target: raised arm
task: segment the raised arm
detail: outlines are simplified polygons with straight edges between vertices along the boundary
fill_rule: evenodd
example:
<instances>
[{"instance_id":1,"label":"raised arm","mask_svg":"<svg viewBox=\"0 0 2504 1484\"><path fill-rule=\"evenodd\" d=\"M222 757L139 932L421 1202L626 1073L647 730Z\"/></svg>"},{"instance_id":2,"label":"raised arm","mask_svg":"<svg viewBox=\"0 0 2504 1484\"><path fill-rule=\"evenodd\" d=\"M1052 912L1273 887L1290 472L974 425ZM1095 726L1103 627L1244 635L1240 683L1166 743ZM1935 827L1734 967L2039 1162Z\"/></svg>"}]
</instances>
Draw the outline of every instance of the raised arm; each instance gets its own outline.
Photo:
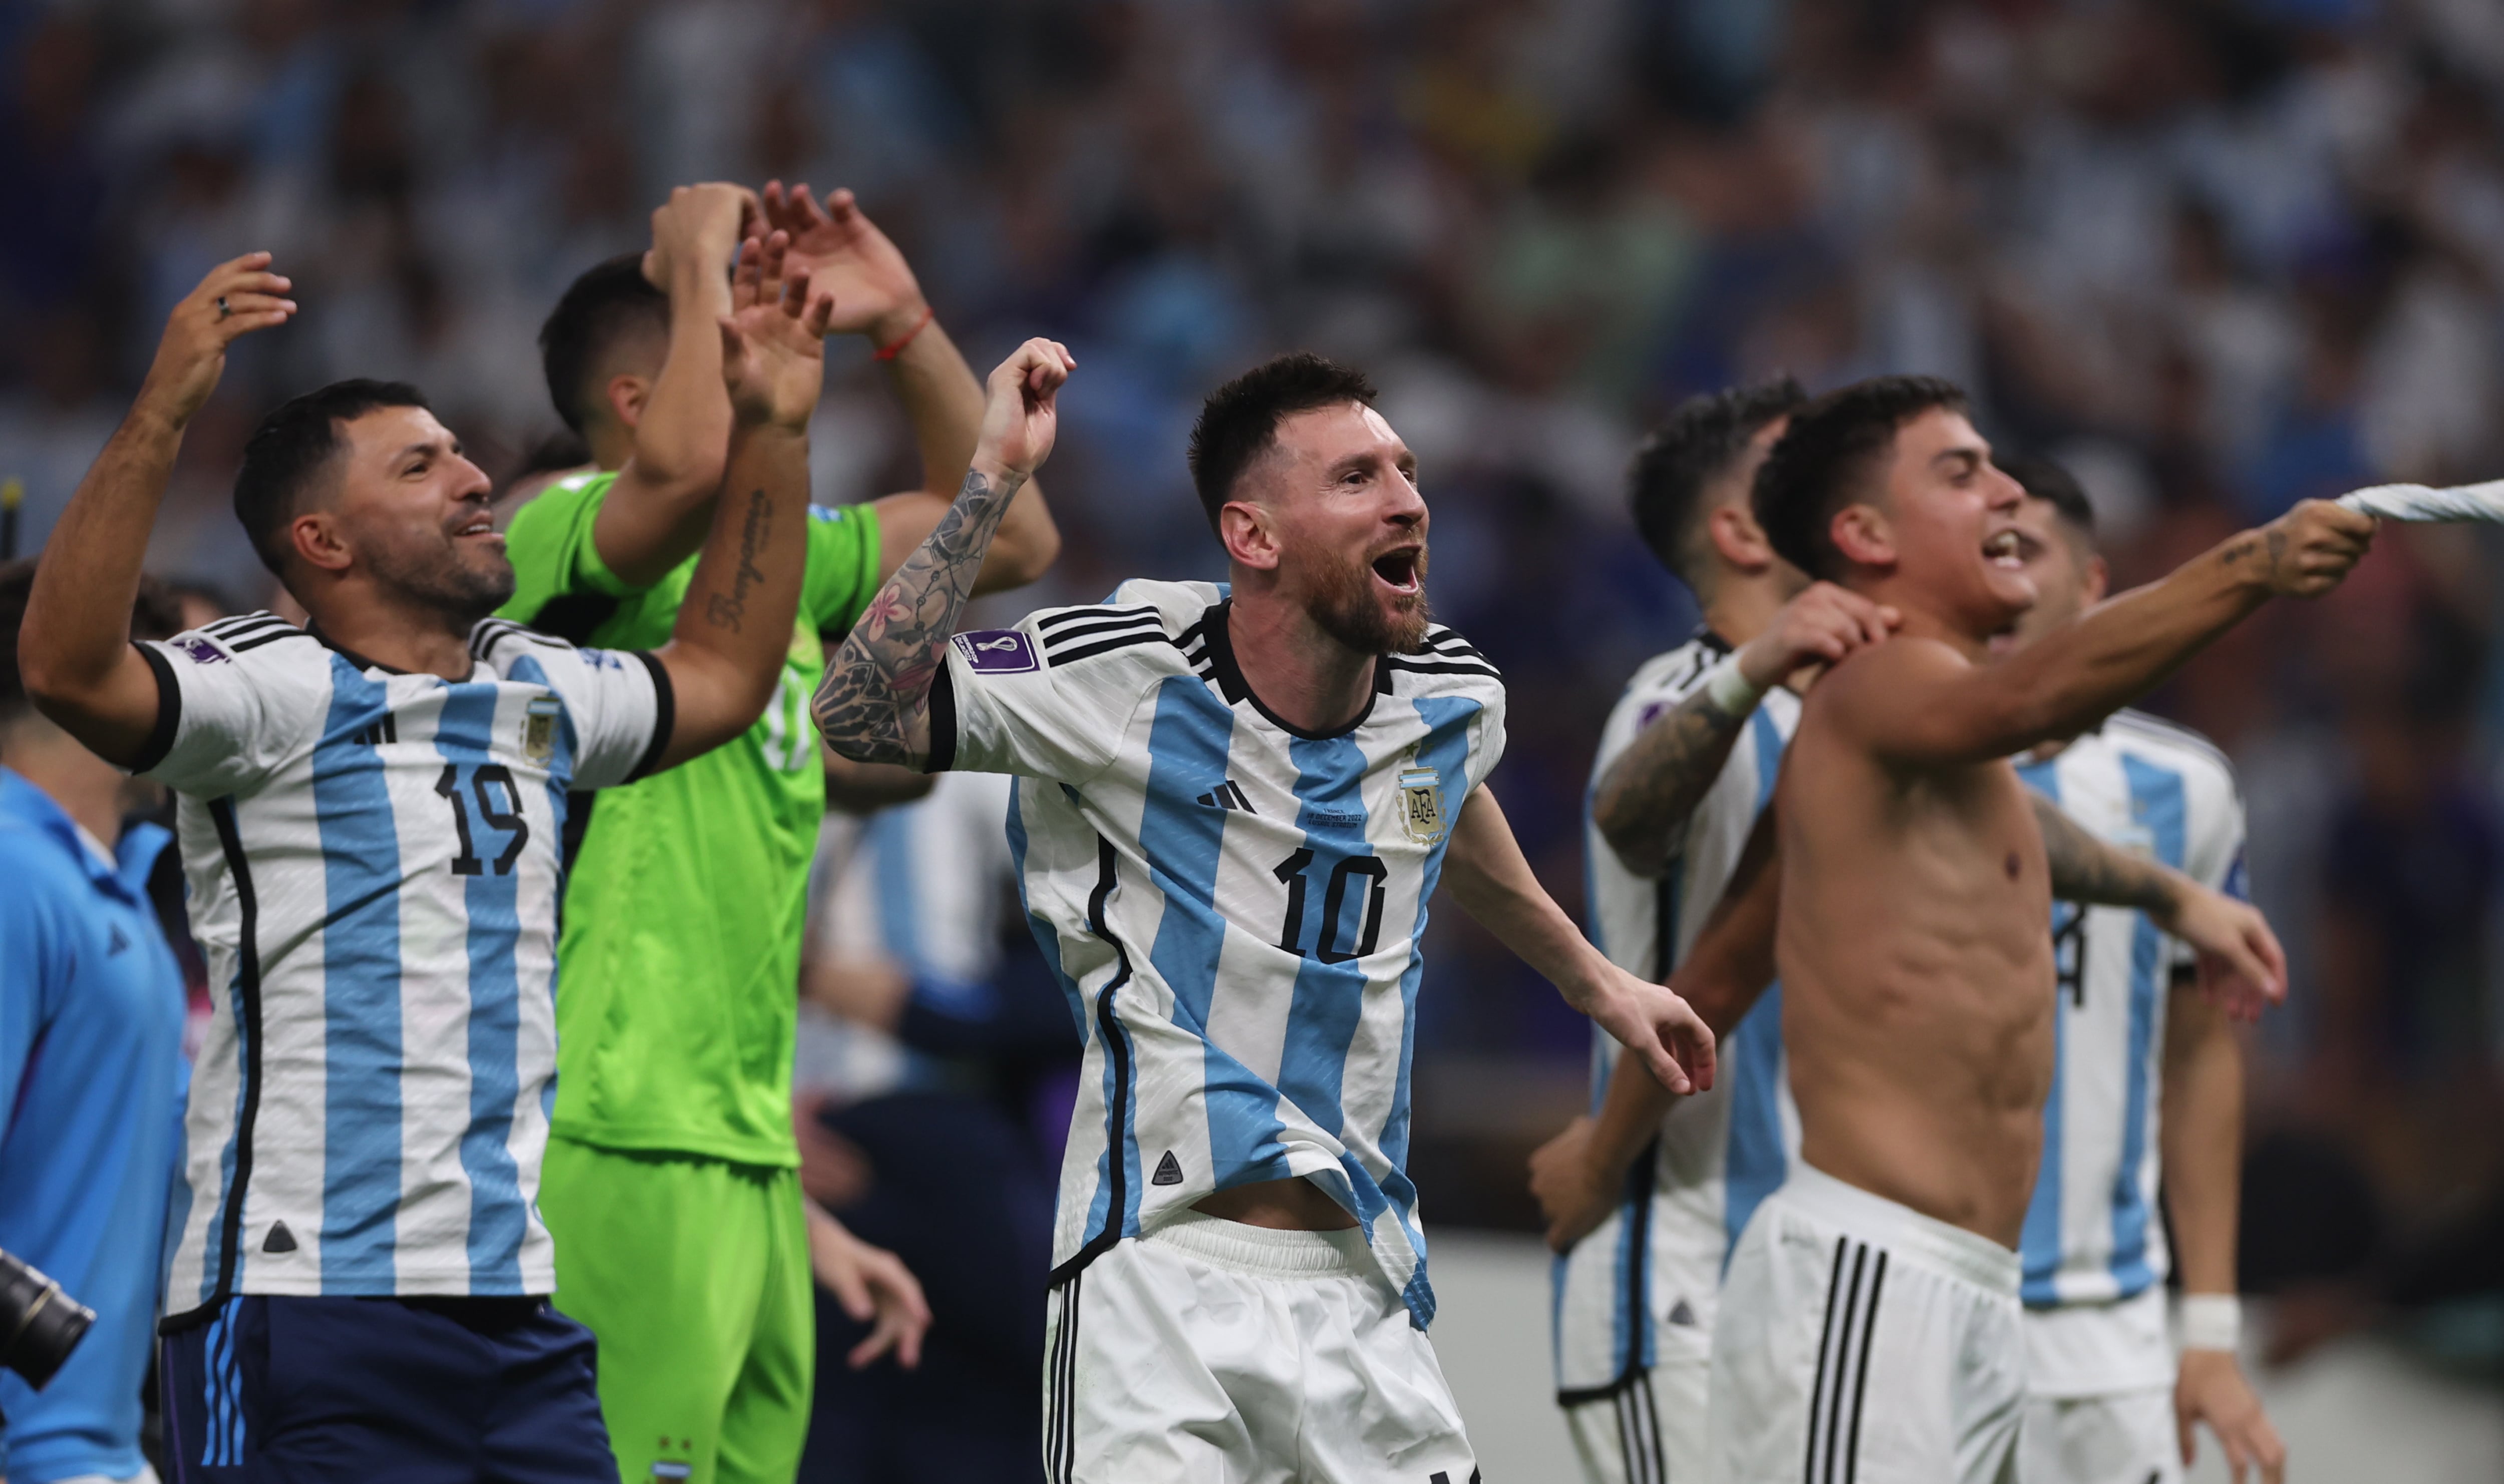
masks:
<instances>
[{"instance_id":1,"label":"raised arm","mask_svg":"<svg viewBox=\"0 0 2504 1484\"><path fill-rule=\"evenodd\" d=\"M735 290L736 311L718 322L721 362L733 413L724 497L715 501L707 537L668 642L657 651L676 698L676 719L661 766L672 766L709 750L753 724L771 697L790 642L805 569L809 493L807 428L820 392L827 300L811 294L807 272L783 273L782 233L763 241L749 239Z\"/></svg>"},{"instance_id":2,"label":"raised arm","mask_svg":"<svg viewBox=\"0 0 2504 1484\"><path fill-rule=\"evenodd\" d=\"M1712 1087L1714 1075L1714 1036L1680 995L1618 968L1589 943L1536 879L1491 791L1482 785L1471 791L1453 824L1444 858L1443 880L1464 911L1560 990L1568 1002L1609 1032L1672 1090L1682 1093Z\"/></svg>"},{"instance_id":3,"label":"raised arm","mask_svg":"<svg viewBox=\"0 0 2504 1484\"><path fill-rule=\"evenodd\" d=\"M819 204L805 186L769 182L762 198L768 221L791 234L794 260L809 267L818 291L833 295L835 331L862 334L873 346L914 431L922 475L922 488L887 496L875 501L881 530L881 580L892 574L945 517L967 470L985 416L986 392L935 317L904 257L859 208L850 190L835 190ZM1010 500L971 590L976 596L1026 585L1041 575L1059 555L1060 536L1038 484L1029 479Z\"/></svg>"},{"instance_id":4,"label":"raised arm","mask_svg":"<svg viewBox=\"0 0 2504 1484\"><path fill-rule=\"evenodd\" d=\"M1719 776L1738 737L1764 694L1799 669L1834 663L1863 644L1885 638L1898 620L1895 612L1833 584L1821 581L1787 603L1766 630L1726 657L1689 695L1649 724L1602 774L1594 789L1593 819L1603 838L1629 871L1651 878L1664 870L1687 821Z\"/></svg>"},{"instance_id":5,"label":"raised arm","mask_svg":"<svg viewBox=\"0 0 2504 1484\"><path fill-rule=\"evenodd\" d=\"M2261 914L2249 905L2206 887L2177 871L2106 843L2072 820L2046 797L2028 795L2044 841L2054 896L2073 902L2133 908L2142 912L2161 928L2191 945L2198 953L2200 982L2235 1018L2256 1018L2264 1005L2284 999L2286 973L2283 950Z\"/></svg>"},{"instance_id":6,"label":"raised arm","mask_svg":"<svg viewBox=\"0 0 2504 1484\"><path fill-rule=\"evenodd\" d=\"M831 660L812 707L819 728L831 749L851 761L926 766L930 751L929 694L974 580L1009 504L1050 452L1057 425L1057 394L1075 362L1059 342L1033 338L992 372L980 441L957 500L924 540L883 585Z\"/></svg>"},{"instance_id":7,"label":"raised arm","mask_svg":"<svg viewBox=\"0 0 2504 1484\"><path fill-rule=\"evenodd\" d=\"M733 413L724 389L720 318L733 312L730 265L745 229L756 220L755 196L741 186L713 183L674 189L671 200L652 214L653 246L645 258L645 275L669 294L670 320L667 359L648 390L634 431L633 449L595 516L591 537L602 564L623 581L639 589L658 582L702 546L712 525L712 501L722 485Z\"/></svg>"},{"instance_id":8,"label":"raised arm","mask_svg":"<svg viewBox=\"0 0 2504 1484\"><path fill-rule=\"evenodd\" d=\"M270 254L253 253L221 264L176 305L138 397L79 486L45 545L20 631L18 660L25 688L42 711L100 757L122 764L140 754L159 714L157 685L152 669L131 646L129 625L149 537L187 426L215 390L230 344L245 333L285 323L296 311L289 279L269 271Z\"/></svg>"},{"instance_id":9,"label":"raised arm","mask_svg":"<svg viewBox=\"0 0 2504 1484\"><path fill-rule=\"evenodd\" d=\"M2193 654L2273 596L2315 598L2333 589L2369 548L2378 522L2331 502L2304 501L2268 526L2235 535L2159 580L2109 599L2066 627L1987 669L1974 666L1942 642L1902 642L1876 647L1836 671L1824 685L1838 721L1883 761L1904 768L1951 766L2008 757L2043 742L2074 736L2163 680Z\"/></svg>"}]
</instances>

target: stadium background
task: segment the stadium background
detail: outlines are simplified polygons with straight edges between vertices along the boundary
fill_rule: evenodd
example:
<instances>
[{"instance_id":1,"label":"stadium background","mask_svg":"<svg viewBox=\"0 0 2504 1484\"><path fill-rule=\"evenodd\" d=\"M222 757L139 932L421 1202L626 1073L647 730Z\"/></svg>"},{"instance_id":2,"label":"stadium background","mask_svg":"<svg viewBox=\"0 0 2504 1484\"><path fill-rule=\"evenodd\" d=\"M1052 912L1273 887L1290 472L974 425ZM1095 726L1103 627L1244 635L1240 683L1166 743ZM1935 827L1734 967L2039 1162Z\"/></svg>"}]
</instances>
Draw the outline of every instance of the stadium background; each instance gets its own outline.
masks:
<instances>
[{"instance_id":1,"label":"stadium background","mask_svg":"<svg viewBox=\"0 0 2504 1484\"><path fill-rule=\"evenodd\" d=\"M248 343L188 445L151 565L257 606L266 588L226 500L243 435L280 396L350 373L416 379L499 474L555 431L531 335L566 282L595 259L639 246L669 185L710 177L850 186L902 246L978 368L1029 332L1064 337L1082 362L1047 482L1068 540L1059 570L1013 605L1095 599L1126 573L1216 574L1180 455L1200 394L1267 351L1310 346L1369 366L1427 471L1438 608L1508 671L1513 743L1496 784L1547 881L1579 898L1581 790L1599 722L1625 674L1692 625L1692 606L1632 537L1618 479L1643 422L1686 394L1783 368L1820 388L1879 370L1935 371L1974 389L1991 434L2067 460L2097 497L2120 582L2137 580L2299 498L2388 478L2441 483L2504 469L2504 9L2487 0L356 0L0 1L0 470L26 482L25 549L42 535L132 393L166 309L216 259L265 246L296 282L302 322ZM2424 1242L2492 1208L2504 1160L2504 833L2498 533L2398 531L2334 602L2270 611L2195 664L2154 703L2229 749L2249 796L2254 889L2289 944L2296 996L2255 1042L2245 1278L2327 1331L2372 1283L2406 1282ZM1586 1031L1545 988L1450 912L1438 917L1419 1054L1416 1172L1438 1227L1526 1225L1520 1156L1580 1103ZM814 450L820 501L859 500L905 483L912 443L857 345L839 351ZM2429 1310L2397 1332L2416 1355L2493 1368L2504 1350L2504 1297Z\"/></svg>"}]
</instances>

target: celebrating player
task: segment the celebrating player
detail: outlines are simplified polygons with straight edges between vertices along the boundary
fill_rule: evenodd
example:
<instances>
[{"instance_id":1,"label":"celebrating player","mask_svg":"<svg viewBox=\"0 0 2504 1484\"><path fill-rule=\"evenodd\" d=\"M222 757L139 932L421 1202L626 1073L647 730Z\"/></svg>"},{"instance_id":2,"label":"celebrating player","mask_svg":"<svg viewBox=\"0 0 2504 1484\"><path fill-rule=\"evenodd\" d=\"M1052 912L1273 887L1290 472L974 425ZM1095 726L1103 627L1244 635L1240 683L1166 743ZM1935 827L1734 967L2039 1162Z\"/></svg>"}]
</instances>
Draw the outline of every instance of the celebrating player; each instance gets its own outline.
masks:
<instances>
[{"instance_id":1,"label":"celebrating player","mask_svg":"<svg viewBox=\"0 0 2504 1484\"><path fill-rule=\"evenodd\" d=\"M1049 451L1068 355L1038 339L993 372L982 444L955 509L881 593L829 670L816 711L834 749L853 758L1021 775L1011 825L1036 933L1064 977L1089 1036L1059 1207L1044 1459L1055 1481L1284 1475L1460 1483L1474 1474L1472 1452L1423 1329L1435 1308L1407 1173L1408 1065L1426 903L1445 872L1462 905L1677 1088L1710 1085L1711 1039L1679 998L1616 967L1586 943L1535 880L1483 779L1502 752L1504 690L1492 665L1426 612L1428 515L1409 452L1375 410L1364 377L1308 354L1276 358L1217 390L1194 429L1191 471L1230 564L1232 586L1132 580L1105 605L1043 611L1011 630L950 635L1002 510Z\"/></svg>"},{"instance_id":2,"label":"celebrating player","mask_svg":"<svg viewBox=\"0 0 2504 1484\"><path fill-rule=\"evenodd\" d=\"M827 302L766 274L764 244L753 242L733 313L717 328L734 413L723 499L669 641L649 653L580 649L487 617L512 590L512 570L487 514L489 482L411 387L352 380L295 398L264 418L247 448L234 501L256 548L312 618L308 629L261 613L134 646L128 623L146 540L186 426L214 389L231 341L295 314L265 253L224 263L177 306L138 400L83 483L47 546L24 619L19 659L27 690L51 717L99 754L177 790L194 932L208 956L217 1012L192 1087L162 1363L171 1441L186 1469L237 1468L238 1476L359 1480L425 1466L451 1477L609 1480L616 1471L594 1396L592 1336L545 1306L555 1279L550 1241L534 1209L554 1059L555 932L567 789L610 786L701 754L753 722L778 677L802 585L809 417L817 399Z\"/></svg>"},{"instance_id":3,"label":"celebrating player","mask_svg":"<svg viewBox=\"0 0 2504 1484\"><path fill-rule=\"evenodd\" d=\"M1714 1478L2000 1479L2013 1475L2024 1381L2017 1256L2052 1066L2051 895L2135 907L2200 950L2203 984L2236 1000L2283 991L2277 946L2250 909L2103 843L2029 798L2007 757L2085 730L2273 595L2315 596L2335 586L2371 542L2372 519L2313 501L2096 610L2009 659L1985 667L1985 643L2031 605L2016 485L1994 467L1954 386L1930 378L1888 376L1844 389L1800 409L1756 478L1755 509L1778 552L1904 614L1904 633L1836 666L1807 697L1776 795L1778 830L1761 829L1679 977L1718 1022L1736 1018L1778 965L1803 1156L1785 1186L1761 1203L1733 1254L1713 1344L1711 1452Z\"/></svg>"},{"instance_id":4,"label":"celebrating player","mask_svg":"<svg viewBox=\"0 0 2504 1484\"><path fill-rule=\"evenodd\" d=\"M2267 1484L2281 1478L2285 1452L2236 1361L2235 1246L2243 1091L2241 1053L2224 1007L2198 992L2193 966L2139 913L2094 907L2056 913L2057 1034L2041 1160L2019 1242L2028 1357L2023 1477L2045 1484L2138 1484L2177 1480L2192 1458L2194 1422L2212 1427L2238 1475L2255 1463ZM2020 759L2019 777L2107 841L2139 849L2208 885L2242 894L2243 814L2230 765L2198 734L2127 708L2067 742L2048 742ZM2104 596L2105 570L2095 545L2094 511L2068 471L2044 459L2009 459L2002 466L2028 493L2018 516L2035 604L1994 647L2014 650L2063 627ZM2184 1271L2184 1346L2178 1367L2167 1330L2164 1290L2171 1232ZM2152 1219L2161 1186L2170 1219Z\"/></svg>"},{"instance_id":5,"label":"celebrating player","mask_svg":"<svg viewBox=\"0 0 2504 1484\"><path fill-rule=\"evenodd\" d=\"M1586 821L1589 894L1598 942L1615 963L1650 979L1667 979L1720 893L1770 790L1800 704L1783 679L1885 636L1894 614L1831 584L1815 584L1774 552L1748 507L1752 477L1806 393L1786 378L1687 400L1643 447L1632 466L1632 513L1649 546L1695 594L1706 627L1694 639L1647 663L1629 682L1602 734ZM1717 1086L1639 1134L1644 1147L1604 1161L1588 1158L1591 1120L1580 1120L1534 1159L1534 1187L1552 1219L1551 1242L1561 1253L1555 1352L1557 1392L1587 1476L1599 1484L1659 1481L1703 1453L1710 1338L1723 1259L1756 1201L1782 1182L1796 1127L1781 1068L1778 989L1720 1042ZM1618 1048L1595 1032L1595 1094L1607 1089Z\"/></svg>"},{"instance_id":6,"label":"celebrating player","mask_svg":"<svg viewBox=\"0 0 2504 1484\"><path fill-rule=\"evenodd\" d=\"M600 1337L602 1400L626 1480L683 1467L691 1479L789 1479L807 1437L815 1364L811 1259L839 1295L869 1292L880 1323L856 1364L896 1346L911 1363L928 1315L916 1281L888 1255L859 1243L800 1192L789 1105L800 946L809 867L825 809L825 770L804 707L823 669L824 641L849 630L874 590L943 516L973 450L983 390L936 322L902 256L840 190L827 201L769 185L759 207L790 239L785 261L832 303L830 328L872 338L918 433L929 488L846 508L810 510L803 593L774 700L742 737L685 768L605 793L590 815L573 870L560 952L559 1080L541 1204L558 1244L559 1306ZM749 196L735 186L682 187L655 216L653 254L597 265L573 285L541 331L550 396L591 447L601 469L563 481L519 512L507 533L518 584L502 614L580 642L632 649L662 640L683 608L731 416L709 327ZM1011 587L1041 573L1059 543L1039 490L1027 489L1008 517L984 583Z\"/></svg>"}]
</instances>

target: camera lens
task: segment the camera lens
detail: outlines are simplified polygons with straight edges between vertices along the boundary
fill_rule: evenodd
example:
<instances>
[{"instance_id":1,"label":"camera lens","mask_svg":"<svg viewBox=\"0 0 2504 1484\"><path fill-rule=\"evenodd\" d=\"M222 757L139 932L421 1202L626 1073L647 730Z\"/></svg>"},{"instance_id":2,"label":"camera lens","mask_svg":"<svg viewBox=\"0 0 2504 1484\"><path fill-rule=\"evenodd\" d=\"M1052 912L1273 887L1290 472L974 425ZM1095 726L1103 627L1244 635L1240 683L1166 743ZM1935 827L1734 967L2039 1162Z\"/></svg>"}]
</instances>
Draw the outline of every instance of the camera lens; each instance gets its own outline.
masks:
<instances>
[{"instance_id":1,"label":"camera lens","mask_svg":"<svg viewBox=\"0 0 2504 1484\"><path fill-rule=\"evenodd\" d=\"M93 1323L95 1313L73 1300L50 1277L4 1252L0 1252L0 1365L17 1372L39 1391L60 1367Z\"/></svg>"}]
</instances>

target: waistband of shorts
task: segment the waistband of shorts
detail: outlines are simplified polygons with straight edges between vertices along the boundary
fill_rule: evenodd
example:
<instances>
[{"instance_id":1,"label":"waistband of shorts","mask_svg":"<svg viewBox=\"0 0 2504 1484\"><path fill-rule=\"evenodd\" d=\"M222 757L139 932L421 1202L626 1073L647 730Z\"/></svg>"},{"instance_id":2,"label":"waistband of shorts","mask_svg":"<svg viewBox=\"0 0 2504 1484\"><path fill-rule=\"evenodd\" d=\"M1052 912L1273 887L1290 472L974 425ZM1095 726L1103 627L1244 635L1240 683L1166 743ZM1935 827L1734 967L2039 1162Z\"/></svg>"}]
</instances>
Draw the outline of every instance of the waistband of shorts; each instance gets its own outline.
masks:
<instances>
[{"instance_id":1,"label":"waistband of shorts","mask_svg":"<svg viewBox=\"0 0 2504 1484\"><path fill-rule=\"evenodd\" d=\"M1829 1176L1801 1160L1775 1196L1796 1212L1944 1275L2014 1300L2020 1290L2022 1267L2019 1253L1982 1236Z\"/></svg>"},{"instance_id":2,"label":"waistband of shorts","mask_svg":"<svg viewBox=\"0 0 2504 1484\"><path fill-rule=\"evenodd\" d=\"M1370 1276L1377 1271L1362 1229L1353 1227L1327 1231L1278 1229L1255 1226L1186 1209L1139 1235L1139 1240L1170 1245L1205 1261L1251 1276L1286 1279Z\"/></svg>"}]
</instances>

